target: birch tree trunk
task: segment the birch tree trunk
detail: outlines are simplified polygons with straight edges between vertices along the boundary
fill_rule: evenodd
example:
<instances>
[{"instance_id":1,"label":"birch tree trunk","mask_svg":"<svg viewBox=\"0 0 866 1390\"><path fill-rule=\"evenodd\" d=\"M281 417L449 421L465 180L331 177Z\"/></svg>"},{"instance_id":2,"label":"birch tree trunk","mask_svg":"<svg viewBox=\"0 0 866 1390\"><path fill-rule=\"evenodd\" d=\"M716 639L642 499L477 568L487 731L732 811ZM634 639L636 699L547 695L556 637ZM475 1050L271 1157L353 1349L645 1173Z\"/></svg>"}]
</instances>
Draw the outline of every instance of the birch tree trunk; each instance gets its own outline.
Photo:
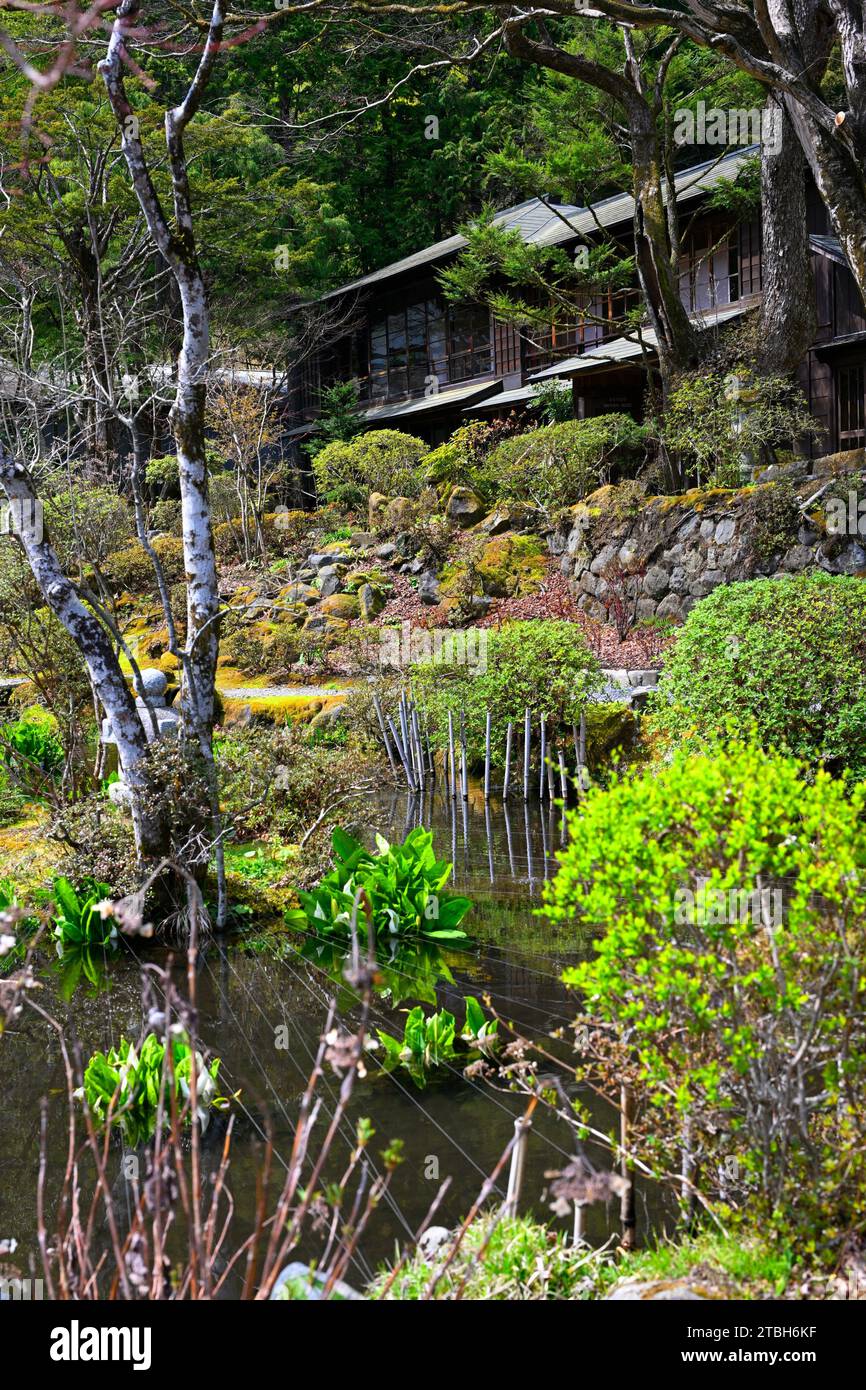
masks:
<instances>
[{"instance_id":1,"label":"birch tree trunk","mask_svg":"<svg viewBox=\"0 0 866 1390\"><path fill-rule=\"evenodd\" d=\"M99 619L82 603L74 586L64 573L49 540L43 536L41 525L21 525L15 531L43 598L82 654L94 689L110 721L117 747L121 773L133 794L132 811L137 851L143 861L162 858L167 847L165 826L146 776L148 743L145 731L110 637ZM38 518L40 505L26 469L12 458L0 444L0 485L15 516Z\"/></svg>"},{"instance_id":2,"label":"birch tree trunk","mask_svg":"<svg viewBox=\"0 0 866 1390\"><path fill-rule=\"evenodd\" d=\"M176 394L170 417L178 456L187 601L187 644L180 654L183 671L181 697L184 736L197 745L205 764L209 781L218 884L218 927L225 921L226 903L220 813L212 743L218 641L219 591L208 491L205 444L206 389L210 346L207 292L197 256L184 142L185 129L199 108L221 46L225 11L224 0L215 0L210 25L198 68L182 102L165 113L165 134L173 197L173 225L169 221L153 184L139 134L138 123L125 91L124 74L128 39L133 39L141 8L138 0L123 0L116 13L106 57L99 66L118 126L132 184L153 241L176 281L182 313L182 340L177 362Z\"/></svg>"}]
</instances>

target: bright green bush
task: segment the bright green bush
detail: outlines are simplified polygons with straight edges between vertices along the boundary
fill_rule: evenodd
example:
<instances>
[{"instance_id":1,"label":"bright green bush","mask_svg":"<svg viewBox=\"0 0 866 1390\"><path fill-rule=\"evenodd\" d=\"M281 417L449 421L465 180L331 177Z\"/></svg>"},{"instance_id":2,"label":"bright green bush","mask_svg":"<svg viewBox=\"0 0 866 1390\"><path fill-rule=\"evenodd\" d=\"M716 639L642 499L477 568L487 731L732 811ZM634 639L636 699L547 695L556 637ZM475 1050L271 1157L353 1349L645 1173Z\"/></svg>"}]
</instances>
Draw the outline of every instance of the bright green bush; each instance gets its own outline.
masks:
<instances>
[{"instance_id":1,"label":"bright green bush","mask_svg":"<svg viewBox=\"0 0 866 1390\"><path fill-rule=\"evenodd\" d=\"M336 503L351 509L364 508L371 493L378 492L388 497L401 496L413 497L418 495L425 483L425 475L421 463L429 448L422 440L397 430L375 430L348 441L333 441L313 458L313 468L320 496L324 501Z\"/></svg>"},{"instance_id":2,"label":"bright green bush","mask_svg":"<svg viewBox=\"0 0 866 1390\"><path fill-rule=\"evenodd\" d=\"M179 468L177 456L163 456L151 458L145 467L145 477L146 485L151 495L155 498L170 498L179 499L180 495Z\"/></svg>"},{"instance_id":3,"label":"bright green bush","mask_svg":"<svg viewBox=\"0 0 866 1390\"><path fill-rule=\"evenodd\" d=\"M502 500L530 502L548 512L575 504L599 486L608 482L615 466L632 471L643 454L646 429L624 414L611 414L580 420L572 420L543 427L504 441L484 461L482 474L486 487Z\"/></svg>"},{"instance_id":4,"label":"bright green bush","mask_svg":"<svg viewBox=\"0 0 866 1390\"><path fill-rule=\"evenodd\" d=\"M590 695L601 686L600 668L578 625L561 619L510 622L499 628L456 635L452 651L455 661L419 661L409 669L413 692L430 725L431 741L438 749L447 747L449 708L454 714L456 734L461 714L465 722L469 759L476 762L484 753L486 710L490 711L494 734L493 761L499 765L504 758L505 732L508 720L515 722L515 759L521 743L524 712L530 709L536 741L541 714L546 716L551 738L571 739L572 725L578 721ZM473 661L461 659L461 642L471 643Z\"/></svg>"},{"instance_id":5,"label":"bright green bush","mask_svg":"<svg viewBox=\"0 0 866 1390\"><path fill-rule=\"evenodd\" d=\"M816 573L722 585L694 607L666 656L665 669L653 702L653 727L669 740L722 737L730 727L754 727L761 742L839 771L846 766L859 775L866 773L866 587L860 579Z\"/></svg>"},{"instance_id":6,"label":"bright green bush","mask_svg":"<svg viewBox=\"0 0 866 1390\"><path fill-rule=\"evenodd\" d=\"M866 1226L866 1047L860 1027L866 993L866 785L852 789L823 771L814 775L799 761L749 745L727 744L710 756L678 751L669 764L590 793L580 812L570 815L570 836L556 877L546 890L546 913L572 929L599 932L594 957L566 972L566 981L582 992L592 1051L609 1084L631 1083L638 1108L633 1135L647 1160L667 1172L679 1168L684 1123L688 1120L695 1179L705 1196L738 1204L751 1196L780 1221L810 1224L828 1244Z\"/></svg>"}]
</instances>

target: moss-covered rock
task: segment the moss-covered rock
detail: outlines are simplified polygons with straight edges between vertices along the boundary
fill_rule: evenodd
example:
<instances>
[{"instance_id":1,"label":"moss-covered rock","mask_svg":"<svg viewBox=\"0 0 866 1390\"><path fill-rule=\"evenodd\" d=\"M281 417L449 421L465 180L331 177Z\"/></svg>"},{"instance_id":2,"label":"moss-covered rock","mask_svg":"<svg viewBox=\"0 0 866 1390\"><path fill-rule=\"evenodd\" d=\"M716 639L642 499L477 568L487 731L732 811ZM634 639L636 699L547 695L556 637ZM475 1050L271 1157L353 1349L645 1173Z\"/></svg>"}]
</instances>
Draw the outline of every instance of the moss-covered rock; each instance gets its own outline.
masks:
<instances>
[{"instance_id":1,"label":"moss-covered rock","mask_svg":"<svg viewBox=\"0 0 866 1390\"><path fill-rule=\"evenodd\" d=\"M382 591L390 591L392 584L388 575L382 570L377 568L359 569L350 571L344 578L344 587L351 592L357 592L363 585L367 584Z\"/></svg>"},{"instance_id":2,"label":"moss-covered rock","mask_svg":"<svg viewBox=\"0 0 866 1390\"><path fill-rule=\"evenodd\" d=\"M319 609L320 613L327 617L349 620L360 617L361 607L358 595L347 593L336 593L322 600Z\"/></svg>"},{"instance_id":3,"label":"moss-covered rock","mask_svg":"<svg viewBox=\"0 0 866 1390\"><path fill-rule=\"evenodd\" d=\"M538 592L547 568L547 549L540 540L534 537L505 534L491 539L484 548L476 565L484 593L491 597L517 597Z\"/></svg>"},{"instance_id":4,"label":"moss-covered rock","mask_svg":"<svg viewBox=\"0 0 866 1390\"><path fill-rule=\"evenodd\" d=\"M358 595L360 607L360 615L365 621L369 622L381 612L385 605L385 596L381 589L375 588L368 583L359 588Z\"/></svg>"},{"instance_id":5,"label":"moss-covered rock","mask_svg":"<svg viewBox=\"0 0 866 1390\"><path fill-rule=\"evenodd\" d=\"M487 509L481 497L469 487L455 486L450 493L446 506L446 516L463 529L473 526L484 518Z\"/></svg>"},{"instance_id":6,"label":"moss-covered rock","mask_svg":"<svg viewBox=\"0 0 866 1390\"><path fill-rule=\"evenodd\" d=\"M634 748L637 732L637 722L630 708L623 703L616 702L589 703L586 710L586 737L587 763L591 770L607 763L616 749L628 753Z\"/></svg>"}]
</instances>

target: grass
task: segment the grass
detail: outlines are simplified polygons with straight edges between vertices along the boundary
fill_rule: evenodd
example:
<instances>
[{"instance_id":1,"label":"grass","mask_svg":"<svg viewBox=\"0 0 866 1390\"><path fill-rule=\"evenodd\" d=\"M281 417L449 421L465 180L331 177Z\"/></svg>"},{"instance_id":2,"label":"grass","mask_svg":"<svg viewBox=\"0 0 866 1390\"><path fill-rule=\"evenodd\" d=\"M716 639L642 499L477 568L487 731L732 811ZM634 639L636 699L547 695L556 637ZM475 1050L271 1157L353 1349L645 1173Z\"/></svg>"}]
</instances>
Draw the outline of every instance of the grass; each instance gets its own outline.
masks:
<instances>
[{"instance_id":1,"label":"grass","mask_svg":"<svg viewBox=\"0 0 866 1390\"><path fill-rule=\"evenodd\" d=\"M705 1231L618 1256L609 1250L601 1251L572 1247L565 1236L523 1216L499 1222L482 1253L493 1215L488 1213L471 1224L457 1257L437 1285L435 1295L437 1300L453 1300L465 1277L467 1283L460 1297L473 1300L548 1301L601 1300L614 1286L625 1281L662 1282L691 1278L719 1297L755 1300L783 1297L793 1275L794 1255L789 1247L771 1247L759 1233L738 1232L726 1235ZM421 1299L442 1258L429 1260L417 1253L397 1277L386 1297L390 1300L416 1301ZM387 1271L381 1271L369 1289L369 1297L376 1298L386 1282Z\"/></svg>"},{"instance_id":2,"label":"grass","mask_svg":"<svg viewBox=\"0 0 866 1390\"><path fill-rule=\"evenodd\" d=\"M791 1281L794 1267L794 1253L791 1247L771 1244L760 1233L739 1231L727 1234L706 1230L630 1253L615 1264L606 1264L599 1267L595 1297L599 1296L623 1280L667 1281L693 1277L717 1290L720 1295L745 1300L781 1297Z\"/></svg>"},{"instance_id":3,"label":"grass","mask_svg":"<svg viewBox=\"0 0 866 1390\"><path fill-rule=\"evenodd\" d=\"M437 1285L435 1296L437 1300L453 1299L463 1280L467 1281L461 1298L488 1301L562 1301L585 1297L592 1284L594 1268L602 1257L593 1251L568 1245L564 1237L525 1217L502 1220L495 1228L482 1258L477 1258L489 1231L492 1214L477 1220L470 1226L457 1257ZM388 1300L417 1301L421 1298L437 1265L435 1257L431 1263L417 1254L399 1275L387 1295ZM370 1296L375 1298L384 1285L388 1273L384 1270L370 1288Z\"/></svg>"}]
</instances>

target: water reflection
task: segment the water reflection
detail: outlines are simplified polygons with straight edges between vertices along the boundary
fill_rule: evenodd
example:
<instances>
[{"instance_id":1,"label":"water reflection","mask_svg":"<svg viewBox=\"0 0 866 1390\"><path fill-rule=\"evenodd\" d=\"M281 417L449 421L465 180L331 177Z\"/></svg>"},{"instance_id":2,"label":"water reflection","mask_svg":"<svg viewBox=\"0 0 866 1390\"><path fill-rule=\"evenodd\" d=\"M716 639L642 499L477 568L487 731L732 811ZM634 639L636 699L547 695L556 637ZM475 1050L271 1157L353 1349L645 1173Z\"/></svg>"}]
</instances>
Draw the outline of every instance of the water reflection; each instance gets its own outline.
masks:
<instances>
[{"instance_id":1,"label":"water reflection","mask_svg":"<svg viewBox=\"0 0 866 1390\"><path fill-rule=\"evenodd\" d=\"M546 1040L573 1020L574 1004L559 980L561 972L587 949L573 934L537 915L543 882L554 874L565 831L559 807L516 801L505 807L471 788L468 802L452 801L433 786L422 799L387 793L371 812L366 830L398 841L416 824L433 830L435 848L455 861L454 886L476 902L464 925L472 937L465 950L399 942L381 953L370 1027L401 1035L407 1006L419 1002L463 1016L465 995L489 995L493 1008L526 1035ZM225 1093L242 1091L237 1103L230 1179L238 1240L252 1227L265 1133L273 1136L276 1169L288 1161L300 1101L318 1045L329 1001L335 994L350 1026L357 1001L342 976L341 951L309 937L300 938L278 955L252 952L241 941L212 942L199 961L198 1000L201 1039L222 1061L220 1080ZM372 1162L392 1138L403 1139L405 1160L357 1255L351 1279L359 1286L419 1226L442 1179L453 1179L436 1221L449 1226L461 1220L508 1143L524 1100L456 1075L420 1093L400 1071L364 1082L357 1087L326 1177L338 1181L360 1117L369 1117L376 1131ZM4 1100L4 1123L0 1129L0 1231L18 1240L23 1265L36 1250L34 1192L42 1097L47 1097L48 1201L66 1162L65 1081L55 1034L47 1023L26 1011L19 1027L0 1043L0 1092ZM142 1027L139 962L125 950L107 970L97 958L68 964L68 973L89 984L70 995L60 976L48 982L39 1002L62 1023L84 1059L122 1036L137 1037ZM561 1120L537 1110L527 1153L521 1210L550 1219L545 1172L563 1167L575 1152L571 1132ZM615 1205L588 1208L584 1235L598 1244L617 1234L619 1211ZM595 1127L613 1132L617 1115L594 1095L582 1094ZM218 1165L224 1119L217 1118L205 1137L206 1164ZM121 1144L112 1147L120 1221L127 1204ZM329 1074L322 1086L323 1125L333 1112L338 1084ZM653 1199L638 1191L638 1220L643 1231L658 1214ZM162 961L167 953L151 950L147 959ZM504 1197L504 1175L495 1194Z\"/></svg>"}]
</instances>

